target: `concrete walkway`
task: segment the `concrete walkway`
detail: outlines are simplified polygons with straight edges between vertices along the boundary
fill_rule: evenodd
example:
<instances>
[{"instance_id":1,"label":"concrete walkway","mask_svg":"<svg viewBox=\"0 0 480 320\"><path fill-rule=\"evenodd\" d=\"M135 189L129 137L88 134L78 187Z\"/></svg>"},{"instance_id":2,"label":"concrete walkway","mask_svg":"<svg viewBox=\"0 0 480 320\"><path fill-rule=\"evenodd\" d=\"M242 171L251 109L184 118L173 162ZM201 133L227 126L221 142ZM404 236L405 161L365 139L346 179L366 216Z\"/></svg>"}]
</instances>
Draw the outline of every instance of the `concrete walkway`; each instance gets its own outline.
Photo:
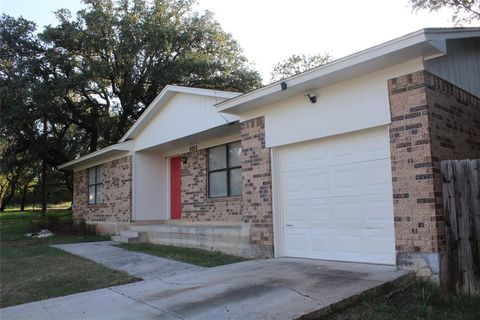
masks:
<instances>
[{"instance_id":1,"label":"concrete walkway","mask_svg":"<svg viewBox=\"0 0 480 320\"><path fill-rule=\"evenodd\" d=\"M54 245L51 246L88 259L112 269L120 270L132 275L146 280L151 279L159 279L172 276L176 274L181 273L204 270L204 268L197 266L168 259L115 247L116 242L110 241L102 241L100 242L91 242L70 244Z\"/></svg>"},{"instance_id":2,"label":"concrete walkway","mask_svg":"<svg viewBox=\"0 0 480 320\"><path fill-rule=\"evenodd\" d=\"M352 263L344 263L302 259L280 258L265 260L254 260L213 268L181 272L169 270L174 275L163 277L169 273L160 271L156 276L144 281L57 298L1 309L0 316L1 320L20 319L192 319L296 319L302 316L319 316L338 306L354 302L362 295L372 294L405 282L410 277L406 271L398 271L395 267ZM149 270L146 275L151 276L153 271ZM108 248L96 249L100 252Z\"/></svg>"}]
</instances>

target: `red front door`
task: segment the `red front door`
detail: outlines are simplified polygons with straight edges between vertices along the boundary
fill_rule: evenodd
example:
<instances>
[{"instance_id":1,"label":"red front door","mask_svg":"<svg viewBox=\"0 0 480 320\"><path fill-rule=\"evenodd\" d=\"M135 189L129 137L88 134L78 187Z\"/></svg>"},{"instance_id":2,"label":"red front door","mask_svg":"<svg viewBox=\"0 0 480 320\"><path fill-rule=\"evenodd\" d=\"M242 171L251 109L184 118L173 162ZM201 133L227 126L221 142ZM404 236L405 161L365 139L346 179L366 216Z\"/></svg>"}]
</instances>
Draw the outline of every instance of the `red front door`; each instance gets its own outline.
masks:
<instances>
[{"instance_id":1,"label":"red front door","mask_svg":"<svg viewBox=\"0 0 480 320\"><path fill-rule=\"evenodd\" d=\"M181 219L181 157L174 157L176 158L171 158L171 163L170 165L171 171L171 219Z\"/></svg>"}]
</instances>

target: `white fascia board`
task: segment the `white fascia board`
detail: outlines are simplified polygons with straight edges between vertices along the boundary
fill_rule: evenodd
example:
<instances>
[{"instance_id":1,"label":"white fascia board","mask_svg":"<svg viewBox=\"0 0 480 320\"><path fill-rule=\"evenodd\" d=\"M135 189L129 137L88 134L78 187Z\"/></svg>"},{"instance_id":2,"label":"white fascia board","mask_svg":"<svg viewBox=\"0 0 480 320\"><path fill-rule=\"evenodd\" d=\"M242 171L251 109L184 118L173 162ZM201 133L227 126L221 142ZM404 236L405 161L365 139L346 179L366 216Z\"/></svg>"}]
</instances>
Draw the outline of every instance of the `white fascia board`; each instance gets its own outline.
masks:
<instances>
[{"instance_id":1,"label":"white fascia board","mask_svg":"<svg viewBox=\"0 0 480 320\"><path fill-rule=\"evenodd\" d=\"M126 133L119 141L120 143L133 138L132 136L137 132L142 129L145 124L155 115L157 110L162 107L165 103L173 94L178 93L192 94L213 97L218 97L226 99L230 99L236 97L242 93L222 91L209 89L194 88L181 86L171 85L167 85L147 108L132 126Z\"/></svg>"},{"instance_id":2,"label":"white fascia board","mask_svg":"<svg viewBox=\"0 0 480 320\"><path fill-rule=\"evenodd\" d=\"M355 67L367 62L384 57L391 54L423 43L428 45L434 53L441 54L446 54L446 39L480 36L480 28L452 28L450 29L423 29L392 40L345 57L338 59L327 64L270 84L261 88L228 100L221 102L216 105L217 111L234 114L238 114L238 110L242 105L256 101L261 101L267 96L282 92L280 85L281 82L285 82L288 88L295 87L313 80L320 80L321 78L349 68ZM365 74L369 71L365 69Z\"/></svg>"},{"instance_id":3,"label":"white fascia board","mask_svg":"<svg viewBox=\"0 0 480 320\"><path fill-rule=\"evenodd\" d=\"M86 155L57 166L58 169L63 170L71 170L77 166L90 162L96 161L105 158L111 157L112 155L126 153L130 151L132 144L131 142L123 142L125 143L120 143L112 145L94 152L90 153Z\"/></svg>"}]
</instances>

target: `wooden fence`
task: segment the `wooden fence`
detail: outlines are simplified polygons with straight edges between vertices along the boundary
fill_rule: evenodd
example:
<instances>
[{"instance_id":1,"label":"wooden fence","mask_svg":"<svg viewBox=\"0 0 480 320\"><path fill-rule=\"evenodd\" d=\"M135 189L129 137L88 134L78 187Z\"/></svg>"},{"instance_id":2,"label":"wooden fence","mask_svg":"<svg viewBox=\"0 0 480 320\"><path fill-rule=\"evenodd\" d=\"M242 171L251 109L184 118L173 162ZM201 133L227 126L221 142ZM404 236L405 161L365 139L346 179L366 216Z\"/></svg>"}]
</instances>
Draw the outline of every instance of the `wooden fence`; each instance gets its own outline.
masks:
<instances>
[{"instance_id":1,"label":"wooden fence","mask_svg":"<svg viewBox=\"0 0 480 320\"><path fill-rule=\"evenodd\" d=\"M471 294L480 294L480 159L478 160L449 160L441 162L441 169L443 180L443 196L446 231L446 243L447 247L446 258L447 268L446 273L442 277L446 285L449 289L458 293Z\"/></svg>"}]
</instances>

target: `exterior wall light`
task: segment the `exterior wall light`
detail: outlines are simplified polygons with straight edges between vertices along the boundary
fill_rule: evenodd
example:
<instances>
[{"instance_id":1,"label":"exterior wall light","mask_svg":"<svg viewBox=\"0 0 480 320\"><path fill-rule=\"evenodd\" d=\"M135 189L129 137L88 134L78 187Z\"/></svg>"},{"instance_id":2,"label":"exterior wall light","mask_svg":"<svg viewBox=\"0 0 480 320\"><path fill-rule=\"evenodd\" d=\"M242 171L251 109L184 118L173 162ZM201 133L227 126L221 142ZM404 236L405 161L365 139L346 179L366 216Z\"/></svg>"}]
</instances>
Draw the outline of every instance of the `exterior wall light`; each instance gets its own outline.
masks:
<instances>
[{"instance_id":1,"label":"exterior wall light","mask_svg":"<svg viewBox=\"0 0 480 320\"><path fill-rule=\"evenodd\" d=\"M317 94L313 92L309 92L304 95L309 99L312 104L317 102Z\"/></svg>"}]
</instances>

